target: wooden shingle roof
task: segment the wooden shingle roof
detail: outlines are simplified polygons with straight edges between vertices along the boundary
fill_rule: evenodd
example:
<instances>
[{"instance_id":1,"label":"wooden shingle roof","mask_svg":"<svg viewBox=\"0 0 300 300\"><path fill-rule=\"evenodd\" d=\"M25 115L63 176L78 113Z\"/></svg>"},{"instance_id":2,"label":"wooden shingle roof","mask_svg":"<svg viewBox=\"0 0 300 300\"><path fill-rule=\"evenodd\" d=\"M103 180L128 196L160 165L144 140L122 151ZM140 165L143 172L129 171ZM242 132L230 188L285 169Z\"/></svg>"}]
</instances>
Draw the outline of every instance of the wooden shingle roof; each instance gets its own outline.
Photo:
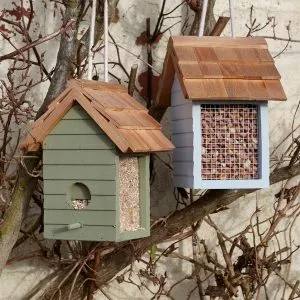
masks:
<instances>
[{"instance_id":1,"label":"wooden shingle roof","mask_svg":"<svg viewBox=\"0 0 300 300\"><path fill-rule=\"evenodd\" d=\"M212 36L201 37L191 36L175 36L170 38L163 69L160 80L159 87L156 99L156 105L163 106L170 106L171 98L171 91L175 73L176 73L185 97L191 100L287 100L280 81L280 75L275 67L273 59L267 48L267 44L264 38L256 37L235 38Z\"/></svg>"},{"instance_id":2,"label":"wooden shingle roof","mask_svg":"<svg viewBox=\"0 0 300 300\"><path fill-rule=\"evenodd\" d=\"M21 145L21 149L25 151L37 151L41 146L43 141L74 104L78 103L110 138L123 153L136 152L146 152L167 151L174 148L173 144L167 139L161 131L161 125L149 115L147 109L128 94L126 88L117 84L110 84L101 82L84 80L70 80L67 87L49 106L47 110L33 125L29 133Z\"/></svg>"}]
</instances>

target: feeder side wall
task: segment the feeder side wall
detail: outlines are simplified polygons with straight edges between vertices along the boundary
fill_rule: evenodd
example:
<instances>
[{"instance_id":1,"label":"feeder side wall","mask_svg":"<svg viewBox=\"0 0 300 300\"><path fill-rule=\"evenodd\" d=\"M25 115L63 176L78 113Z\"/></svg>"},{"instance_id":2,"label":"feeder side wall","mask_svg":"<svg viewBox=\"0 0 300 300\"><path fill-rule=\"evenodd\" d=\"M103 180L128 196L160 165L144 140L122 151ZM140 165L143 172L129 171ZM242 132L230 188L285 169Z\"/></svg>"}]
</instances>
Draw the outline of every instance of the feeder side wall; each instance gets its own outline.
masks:
<instances>
[{"instance_id":1,"label":"feeder side wall","mask_svg":"<svg viewBox=\"0 0 300 300\"><path fill-rule=\"evenodd\" d=\"M108 241L115 241L116 237L116 195L117 177L116 162L118 159L116 152L115 146L107 136L80 106L76 105L70 110L52 131L45 140L43 146L44 197L44 217L45 229L44 236L49 239ZM87 186L91 194L91 200L87 207L83 210L74 210L67 195L69 186L77 182L80 182ZM79 222L84 226L82 228L69 231L66 229L66 225Z\"/></svg>"},{"instance_id":2,"label":"feeder side wall","mask_svg":"<svg viewBox=\"0 0 300 300\"><path fill-rule=\"evenodd\" d=\"M193 104L191 100L186 100L182 92L177 76L175 78L172 89L172 141L176 148L173 151L173 174L174 186L189 188L193 188L194 182L194 163L193 159L194 155L194 147L193 108Z\"/></svg>"}]
</instances>

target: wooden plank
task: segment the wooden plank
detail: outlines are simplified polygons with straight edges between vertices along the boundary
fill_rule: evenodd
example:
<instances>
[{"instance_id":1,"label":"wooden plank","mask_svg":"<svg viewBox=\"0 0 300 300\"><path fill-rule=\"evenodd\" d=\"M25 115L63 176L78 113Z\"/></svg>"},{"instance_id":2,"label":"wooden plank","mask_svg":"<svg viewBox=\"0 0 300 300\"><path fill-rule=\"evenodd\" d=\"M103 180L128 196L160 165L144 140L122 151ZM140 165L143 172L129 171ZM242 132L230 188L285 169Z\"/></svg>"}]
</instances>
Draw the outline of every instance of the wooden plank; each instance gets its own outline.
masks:
<instances>
[{"instance_id":1,"label":"wooden plank","mask_svg":"<svg viewBox=\"0 0 300 300\"><path fill-rule=\"evenodd\" d=\"M197 63L197 56L194 48L190 47L184 47L186 46L180 47L182 46L176 47L178 46L174 47L174 53L177 60L178 61L183 62L181 63L192 62Z\"/></svg>"},{"instance_id":2,"label":"wooden plank","mask_svg":"<svg viewBox=\"0 0 300 300\"><path fill-rule=\"evenodd\" d=\"M65 120L88 120L92 118L84 111L84 110L79 104L75 104L66 114L63 118Z\"/></svg>"},{"instance_id":3,"label":"wooden plank","mask_svg":"<svg viewBox=\"0 0 300 300\"><path fill-rule=\"evenodd\" d=\"M253 99L268 99L269 97L269 95L265 85L263 81L261 80L248 80L247 83L248 88L250 96Z\"/></svg>"},{"instance_id":4,"label":"wooden plank","mask_svg":"<svg viewBox=\"0 0 300 300\"><path fill-rule=\"evenodd\" d=\"M245 48L241 49L235 49L235 53L236 51L238 58L239 56L239 61L249 62L250 61L258 61L259 59L258 55L257 57L257 53L256 49L250 48Z\"/></svg>"},{"instance_id":5,"label":"wooden plank","mask_svg":"<svg viewBox=\"0 0 300 300\"><path fill-rule=\"evenodd\" d=\"M132 130L120 129L120 133L125 137L128 142L129 145L132 152L150 152L151 150L151 146L149 142L141 137L138 133L141 130Z\"/></svg>"},{"instance_id":6,"label":"wooden plank","mask_svg":"<svg viewBox=\"0 0 300 300\"><path fill-rule=\"evenodd\" d=\"M124 108L128 109L132 109L133 107L119 97L119 94L116 94L112 92L106 91L99 91L90 90L90 91L85 93L86 96L94 101L99 105L100 105L102 109L109 108L120 109L124 109Z\"/></svg>"},{"instance_id":7,"label":"wooden plank","mask_svg":"<svg viewBox=\"0 0 300 300\"><path fill-rule=\"evenodd\" d=\"M84 100L87 98L83 97L77 97L78 101L93 119L102 129L118 147L122 152L126 152L129 151L129 146L127 141L122 136L114 125L110 123L107 119L102 116L101 112L88 101Z\"/></svg>"},{"instance_id":8,"label":"wooden plank","mask_svg":"<svg viewBox=\"0 0 300 300\"><path fill-rule=\"evenodd\" d=\"M44 237L48 239L72 240L100 241L116 241L116 229L112 226L85 226L81 228L69 231L67 229L66 225L45 225L44 230Z\"/></svg>"},{"instance_id":9,"label":"wooden plank","mask_svg":"<svg viewBox=\"0 0 300 300\"><path fill-rule=\"evenodd\" d=\"M199 62L199 67L201 70L202 75L194 78L222 78L224 77L220 68L219 63L215 62Z\"/></svg>"},{"instance_id":10,"label":"wooden plank","mask_svg":"<svg viewBox=\"0 0 300 300\"><path fill-rule=\"evenodd\" d=\"M169 41L165 58L162 72L160 76L158 88L156 96L154 103L154 106L165 107L169 107L171 104L171 91L174 79L175 71L172 58L172 41L170 38Z\"/></svg>"},{"instance_id":11,"label":"wooden plank","mask_svg":"<svg viewBox=\"0 0 300 300\"><path fill-rule=\"evenodd\" d=\"M273 63L265 62L263 63L262 63L255 65L255 67L260 75L262 79L267 79L274 80L278 79L278 81L281 77L278 71Z\"/></svg>"},{"instance_id":12,"label":"wooden plank","mask_svg":"<svg viewBox=\"0 0 300 300\"><path fill-rule=\"evenodd\" d=\"M190 119L178 120L172 122L172 132L173 134L184 133L192 133L193 131L193 120L191 117Z\"/></svg>"},{"instance_id":13,"label":"wooden plank","mask_svg":"<svg viewBox=\"0 0 300 300\"><path fill-rule=\"evenodd\" d=\"M110 211L116 210L116 196L98 196L92 195L92 197L88 205L85 209L86 210L112 210ZM61 210L72 209L72 206L66 195L55 195L45 194L44 197L44 209L59 209Z\"/></svg>"},{"instance_id":14,"label":"wooden plank","mask_svg":"<svg viewBox=\"0 0 300 300\"><path fill-rule=\"evenodd\" d=\"M142 140L147 143L147 144L150 148L150 151L153 152L169 151L173 149L174 147L170 140L159 130L137 130L136 133L139 137Z\"/></svg>"},{"instance_id":15,"label":"wooden plank","mask_svg":"<svg viewBox=\"0 0 300 300\"><path fill-rule=\"evenodd\" d=\"M201 78L203 75L198 63L197 62L193 63L188 62L188 63L183 62L179 61L179 68L181 73L183 77L188 78Z\"/></svg>"},{"instance_id":16,"label":"wooden plank","mask_svg":"<svg viewBox=\"0 0 300 300\"><path fill-rule=\"evenodd\" d=\"M218 61L228 61L232 62L233 61L239 61L240 59L238 55L235 50L235 48L222 47L218 46L220 47L215 47L214 50L217 57Z\"/></svg>"},{"instance_id":17,"label":"wooden plank","mask_svg":"<svg viewBox=\"0 0 300 300\"><path fill-rule=\"evenodd\" d=\"M264 83L268 93L270 101L271 100L283 101L287 100L287 97L280 82L281 81L273 80L264 80Z\"/></svg>"},{"instance_id":18,"label":"wooden plank","mask_svg":"<svg viewBox=\"0 0 300 300\"><path fill-rule=\"evenodd\" d=\"M45 140L43 144L43 150L54 149L58 150L81 149L86 150L91 149L99 149L104 150L115 149L115 146L107 136L103 134L95 135L71 135L64 134L60 135L48 135Z\"/></svg>"},{"instance_id":19,"label":"wooden plank","mask_svg":"<svg viewBox=\"0 0 300 300\"><path fill-rule=\"evenodd\" d=\"M197 57L198 62L207 62L211 61L214 62L218 62L218 59L216 54L213 48L209 47L198 47L200 48L195 48L195 50Z\"/></svg>"},{"instance_id":20,"label":"wooden plank","mask_svg":"<svg viewBox=\"0 0 300 300\"><path fill-rule=\"evenodd\" d=\"M81 180L80 183L82 183L87 186L90 191L92 196L96 195L97 196L112 196L116 194L116 185L115 181L99 181L93 180L95 181L87 180ZM77 182L79 182L75 180L44 180L44 190L45 194L58 195L66 195L70 186Z\"/></svg>"},{"instance_id":21,"label":"wooden plank","mask_svg":"<svg viewBox=\"0 0 300 300\"><path fill-rule=\"evenodd\" d=\"M174 162L173 165L174 175L179 176L184 176L193 177L193 169L194 165L193 162Z\"/></svg>"},{"instance_id":22,"label":"wooden plank","mask_svg":"<svg viewBox=\"0 0 300 300\"><path fill-rule=\"evenodd\" d=\"M252 48L263 48L267 49L267 44L264 38L260 37L236 37L234 38L230 37L208 36L199 37L195 36L173 36L169 39L171 39L174 47L180 46L193 47L216 47L221 46L221 47Z\"/></svg>"},{"instance_id":23,"label":"wooden plank","mask_svg":"<svg viewBox=\"0 0 300 300\"><path fill-rule=\"evenodd\" d=\"M193 147L193 133L183 133L179 134L173 133L172 136L172 141L176 148L179 147L189 147L189 146Z\"/></svg>"},{"instance_id":24,"label":"wooden plank","mask_svg":"<svg viewBox=\"0 0 300 300\"><path fill-rule=\"evenodd\" d=\"M269 49L255 49L257 57L258 57L261 62L274 62L274 60L272 56L268 50Z\"/></svg>"},{"instance_id":25,"label":"wooden plank","mask_svg":"<svg viewBox=\"0 0 300 300\"><path fill-rule=\"evenodd\" d=\"M210 99L228 99L227 91L226 91L223 80L217 79L205 79L201 80L193 79L184 79L184 84L185 84L189 99L203 99L201 100Z\"/></svg>"},{"instance_id":26,"label":"wooden plank","mask_svg":"<svg viewBox=\"0 0 300 300\"><path fill-rule=\"evenodd\" d=\"M58 165L80 165L84 164L89 165L102 164L111 165L115 163L115 154L113 150L44 150L43 155L43 162L46 166L47 164Z\"/></svg>"},{"instance_id":27,"label":"wooden plank","mask_svg":"<svg viewBox=\"0 0 300 300\"><path fill-rule=\"evenodd\" d=\"M181 90L177 92L172 92L172 108L173 106L184 105L188 105L190 103L191 105L191 101L189 101L186 99L185 98L181 91Z\"/></svg>"},{"instance_id":28,"label":"wooden plank","mask_svg":"<svg viewBox=\"0 0 300 300\"><path fill-rule=\"evenodd\" d=\"M223 78L243 78L243 74L241 73L241 69L239 68L240 64L236 63L220 62L219 64L222 75L223 73Z\"/></svg>"},{"instance_id":29,"label":"wooden plank","mask_svg":"<svg viewBox=\"0 0 300 300\"><path fill-rule=\"evenodd\" d=\"M191 102L187 102L186 105L172 106L171 115L171 117L173 121L176 120L188 119L192 117L192 104Z\"/></svg>"},{"instance_id":30,"label":"wooden plank","mask_svg":"<svg viewBox=\"0 0 300 300\"><path fill-rule=\"evenodd\" d=\"M193 147L185 147L183 148L177 148L173 150L173 163L178 162L193 162Z\"/></svg>"},{"instance_id":31,"label":"wooden plank","mask_svg":"<svg viewBox=\"0 0 300 300\"><path fill-rule=\"evenodd\" d=\"M44 224L49 224L66 225L80 222L83 226L86 225L95 225L114 226L116 223L116 211L97 211L73 210L75 209L69 210L54 210L44 209Z\"/></svg>"},{"instance_id":32,"label":"wooden plank","mask_svg":"<svg viewBox=\"0 0 300 300\"><path fill-rule=\"evenodd\" d=\"M72 91L58 104L59 108L55 110L55 114L51 112L44 121L43 115L38 121L34 123L33 127L23 143L22 147L28 151L33 150L31 151L37 150L37 145L41 144L50 131L52 130L59 121L73 105L73 98L74 94Z\"/></svg>"},{"instance_id":33,"label":"wooden plank","mask_svg":"<svg viewBox=\"0 0 300 300\"><path fill-rule=\"evenodd\" d=\"M224 84L228 95L228 99L245 99L243 100L249 99L250 101L251 97L251 96L248 89L248 86L244 80L224 80Z\"/></svg>"},{"instance_id":34,"label":"wooden plank","mask_svg":"<svg viewBox=\"0 0 300 300\"><path fill-rule=\"evenodd\" d=\"M79 180L83 179L94 180L115 180L116 176L116 169L115 165L44 165L43 172L43 179L70 179Z\"/></svg>"},{"instance_id":35,"label":"wooden plank","mask_svg":"<svg viewBox=\"0 0 300 300\"><path fill-rule=\"evenodd\" d=\"M55 135L64 134L73 135L77 135L84 134L82 135L95 134L100 134L98 133L104 134L104 133L98 125L92 119L86 120L66 120L62 119L57 125L50 133L50 134Z\"/></svg>"},{"instance_id":36,"label":"wooden plank","mask_svg":"<svg viewBox=\"0 0 300 300\"><path fill-rule=\"evenodd\" d=\"M116 92L122 93L127 93L127 89L125 86L118 84L107 83L103 81L99 81L80 79L72 79L68 81L67 86L70 87L74 88L75 87L83 89L102 90L112 90Z\"/></svg>"},{"instance_id":37,"label":"wooden plank","mask_svg":"<svg viewBox=\"0 0 300 300\"><path fill-rule=\"evenodd\" d=\"M108 110L107 108L106 112L110 118L115 124L118 128L129 129L160 129L161 127L160 123L159 123L152 118L146 111L116 110Z\"/></svg>"}]
</instances>

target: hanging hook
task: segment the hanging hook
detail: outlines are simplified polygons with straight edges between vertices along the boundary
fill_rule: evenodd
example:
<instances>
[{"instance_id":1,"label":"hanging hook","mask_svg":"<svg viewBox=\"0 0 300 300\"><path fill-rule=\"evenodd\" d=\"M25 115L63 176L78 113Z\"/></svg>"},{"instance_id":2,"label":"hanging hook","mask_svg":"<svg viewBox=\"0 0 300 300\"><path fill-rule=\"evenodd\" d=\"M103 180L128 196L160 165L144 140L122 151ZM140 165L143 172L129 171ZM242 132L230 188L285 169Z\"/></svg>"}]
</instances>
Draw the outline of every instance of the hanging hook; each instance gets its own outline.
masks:
<instances>
[{"instance_id":1,"label":"hanging hook","mask_svg":"<svg viewBox=\"0 0 300 300\"><path fill-rule=\"evenodd\" d=\"M231 33L232 37L235 37L234 22L234 11L232 3L233 0L229 0L230 17L231 25Z\"/></svg>"},{"instance_id":2,"label":"hanging hook","mask_svg":"<svg viewBox=\"0 0 300 300\"><path fill-rule=\"evenodd\" d=\"M199 37L202 36L203 36L204 32L205 23L207 11L208 5L208 0L203 0L202 12L201 13L200 23L198 35Z\"/></svg>"},{"instance_id":3,"label":"hanging hook","mask_svg":"<svg viewBox=\"0 0 300 300\"><path fill-rule=\"evenodd\" d=\"M95 28L96 10L96 0L93 0L92 5L91 21L90 26L89 46L88 63L88 73L87 75L89 80L93 79L92 78L93 60L93 52L92 48L94 45L94 36Z\"/></svg>"}]
</instances>

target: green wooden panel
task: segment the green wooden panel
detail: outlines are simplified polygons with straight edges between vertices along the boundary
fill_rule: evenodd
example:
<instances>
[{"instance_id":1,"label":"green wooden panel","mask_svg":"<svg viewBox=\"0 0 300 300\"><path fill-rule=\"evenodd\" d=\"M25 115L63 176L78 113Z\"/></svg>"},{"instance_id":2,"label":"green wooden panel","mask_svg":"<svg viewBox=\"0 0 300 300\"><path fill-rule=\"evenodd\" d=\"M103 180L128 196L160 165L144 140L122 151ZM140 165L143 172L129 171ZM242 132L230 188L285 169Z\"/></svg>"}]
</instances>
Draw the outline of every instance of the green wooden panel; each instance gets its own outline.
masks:
<instances>
[{"instance_id":1,"label":"green wooden panel","mask_svg":"<svg viewBox=\"0 0 300 300\"><path fill-rule=\"evenodd\" d=\"M91 118L79 104L77 104L73 106L69 111L63 118L64 119L68 119L73 120L71 119L80 120L87 119L91 119Z\"/></svg>"},{"instance_id":2,"label":"green wooden panel","mask_svg":"<svg viewBox=\"0 0 300 300\"><path fill-rule=\"evenodd\" d=\"M116 222L116 215L115 211L92 211L76 210L44 210L44 224L58 224L60 225L77 223L78 222L84 225L108 225L115 226Z\"/></svg>"},{"instance_id":3,"label":"green wooden panel","mask_svg":"<svg viewBox=\"0 0 300 300\"><path fill-rule=\"evenodd\" d=\"M113 149L116 147L107 136L103 134L95 135L70 135L64 134L66 135L48 135L45 140L43 144L43 150L50 149L88 149Z\"/></svg>"},{"instance_id":4,"label":"green wooden panel","mask_svg":"<svg viewBox=\"0 0 300 300\"><path fill-rule=\"evenodd\" d=\"M115 165L44 165L43 171L43 175L44 179L70 179L79 180L83 179L96 180L115 180L116 176L116 169Z\"/></svg>"},{"instance_id":5,"label":"green wooden panel","mask_svg":"<svg viewBox=\"0 0 300 300\"><path fill-rule=\"evenodd\" d=\"M115 154L113 150L43 150L43 164L66 165L82 165L80 164L88 165L103 164L110 165L115 164Z\"/></svg>"},{"instance_id":6,"label":"green wooden panel","mask_svg":"<svg viewBox=\"0 0 300 300\"><path fill-rule=\"evenodd\" d=\"M82 180L78 182L80 182L84 184L88 187L90 191L92 196L95 195L102 196L100 195L105 195L110 196L115 195L116 191L116 185L115 181L98 181ZM44 193L46 194L59 195L66 195L67 192L69 187L77 181L71 180L44 180Z\"/></svg>"},{"instance_id":7,"label":"green wooden panel","mask_svg":"<svg viewBox=\"0 0 300 300\"><path fill-rule=\"evenodd\" d=\"M66 120L62 119L49 134L53 134L51 135L58 134L56 135L63 134L75 135L82 134L97 134L104 133L100 128L92 119L86 120Z\"/></svg>"},{"instance_id":8,"label":"green wooden panel","mask_svg":"<svg viewBox=\"0 0 300 300\"><path fill-rule=\"evenodd\" d=\"M81 228L68 231L66 225L49 225L45 224L44 229L44 237L48 239L74 240L98 241L116 241L116 229L112 226L85 226Z\"/></svg>"},{"instance_id":9,"label":"green wooden panel","mask_svg":"<svg viewBox=\"0 0 300 300\"><path fill-rule=\"evenodd\" d=\"M116 210L116 200L115 202L116 197L114 196L92 196L91 200L85 210ZM72 208L71 204L68 200L66 195L53 195L45 194L44 197L44 209L59 209L63 210L70 209Z\"/></svg>"}]
</instances>

